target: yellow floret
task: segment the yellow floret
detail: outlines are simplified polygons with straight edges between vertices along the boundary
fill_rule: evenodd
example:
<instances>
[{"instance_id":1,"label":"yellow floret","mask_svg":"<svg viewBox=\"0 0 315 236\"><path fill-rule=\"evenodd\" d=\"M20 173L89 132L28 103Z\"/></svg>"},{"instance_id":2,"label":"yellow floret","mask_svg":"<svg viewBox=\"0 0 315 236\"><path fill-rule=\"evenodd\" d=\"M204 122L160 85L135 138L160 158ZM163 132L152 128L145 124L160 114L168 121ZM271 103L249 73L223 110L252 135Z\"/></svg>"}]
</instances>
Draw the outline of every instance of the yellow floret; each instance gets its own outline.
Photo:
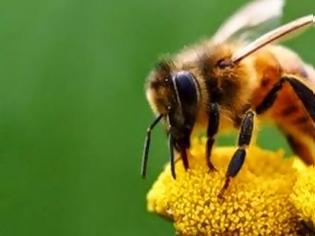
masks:
<instances>
[{"instance_id":1,"label":"yellow floret","mask_svg":"<svg viewBox=\"0 0 315 236\"><path fill-rule=\"evenodd\" d=\"M296 207L298 211L299 215L306 225L313 230L315 229L315 172L315 167L305 167L299 163L298 173L298 177L296 183L293 188L293 191L291 195L291 199L293 203Z\"/></svg>"},{"instance_id":2,"label":"yellow floret","mask_svg":"<svg viewBox=\"0 0 315 236\"><path fill-rule=\"evenodd\" d=\"M204 142L195 141L189 155L190 169L186 172L180 160L176 164L177 180L171 178L169 164L153 186L147 197L149 211L153 212L173 220L176 231L181 235L297 235L301 225L296 209L290 200L290 195L296 179L296 171L292 166L293 160L284 159L282 151L274 152L263 150L256 147L250 148L244 165L238 176L234 178L224 196L224 200L217 197L223 185L226 168L235 148L214 148L211 159L218 171L209 172L205 161Z\"/></svg>"}]
</instances>

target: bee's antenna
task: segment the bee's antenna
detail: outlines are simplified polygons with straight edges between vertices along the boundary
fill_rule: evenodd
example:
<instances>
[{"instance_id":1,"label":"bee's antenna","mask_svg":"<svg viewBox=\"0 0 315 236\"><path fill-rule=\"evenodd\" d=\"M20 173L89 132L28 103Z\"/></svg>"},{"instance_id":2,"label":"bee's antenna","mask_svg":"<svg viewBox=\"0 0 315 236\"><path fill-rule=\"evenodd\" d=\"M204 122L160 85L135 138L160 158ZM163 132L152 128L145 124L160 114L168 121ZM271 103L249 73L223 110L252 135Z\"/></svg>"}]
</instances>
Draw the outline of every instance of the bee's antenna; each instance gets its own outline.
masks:
<instances>
[{"instance_id":1,"label":"bee's antenna","mask_svg":"<svg viewBox=\"0 0 315 236\"><path fill-rule=\"evenodd\" d=\"M151 139L151 132L154 128L159 122L163 116L161 113L154 121L153 121L147 129L146 133L146 137L145 139L143 152L141 164L141 175L144 179L146 177L146 173L148 157L150 145Z\"/></svg>"}]
</instances>

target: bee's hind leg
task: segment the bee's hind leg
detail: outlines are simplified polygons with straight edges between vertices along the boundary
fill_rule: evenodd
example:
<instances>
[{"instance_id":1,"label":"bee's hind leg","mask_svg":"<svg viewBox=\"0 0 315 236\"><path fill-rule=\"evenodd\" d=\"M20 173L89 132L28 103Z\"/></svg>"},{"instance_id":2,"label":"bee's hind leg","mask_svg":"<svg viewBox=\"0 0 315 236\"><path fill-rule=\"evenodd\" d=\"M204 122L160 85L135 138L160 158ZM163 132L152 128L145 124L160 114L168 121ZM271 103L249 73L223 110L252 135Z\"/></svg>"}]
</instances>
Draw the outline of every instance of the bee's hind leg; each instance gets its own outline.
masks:
<instances>
[{"instance_id":1,"label":"bee's hind leg","mask_svg":"<svg viewBox=\"0 0 315 236\"><path fill-rule=\"evenodd\" d=\"M281 79L288 81L291 86L294 90L297 95L302 102L305 108L314 122L315 122L315 91L313 91L308 87L300 81L292 76L285 76Z\"/></svg>"},{"instance_id":2,"label":"bee's hind leg","mask_svg":"<svg viewBox=\"0 0 315 236\"><path fill-rule=\"evenodd\" d=\"M289 144L292 149L301 159L307 165L313 165L314 163L314 159L313 157L315 153L315 152L311 150L315 150L312 146L305 143L301 140L300 140L298 136L297 137L290 134L287 134L286 137Z\"/></svg>"},{"instance_id":3,"label":"bee's hind leg","mask_svg":"<svg viewBox=\"0 0 315 236\"><path fill-rule=\"evenodd\" d=\"M219 118L220 120L219 105L216 103L211 103L209 106L209 119L207 133L206 153L206 159L209 170L216 170L211 161L211 154L212 148L214 144L215 140L215 135L217 134L219 127Z\"/></svg>"},{"instance_id":4,"label":"bee's hind leg","mask_svg":"<svg viewBox=\"0 0 315 236\"><path fill-rule=\"evenodd\" d=\"M218 196L220 198L222 198L225 191L228 188L231 178L236 176L240 170L244 162L246 155L246 149L249 145L253 134L254 124L255 113L251 110L248 110L245 114L241 124L240 133L238 139L238 148L235 152L229 164L227 169L225 182Z\"/></svg>"},{"instance_id":5,"label":"bee's hind leg","mask_svg":"<svg viewBox=\"0 0 315 236\"><path fill-rule=\"evenodd\" d=\"M261 114L270 108L276 100L278 92L282 89L283 85L285 82L289 83L292 88L303 104L308 113L314 122L315 122L315 92L310 89L309 87L294 76L289 75L285 75L277 82L269 92L260 105L256 107L256 112L257 114Z\"/></svg>"},{"instance_id":6,"label":"bee's hind leg","mask_svg":"<svg viewBox=\"0 0 315 236\"><path fill-rule=\"evenodd\" d=\"M303 104L305 109L309 115L309 116L315 123L315 92L299 79L293 75L284 75L273 87L268 93L261 103L256 108L256 112L258 115L268 110L274 103L277 97L278 92L283 88L283 84L287 83L291 86L295 93ZM295 153L299 155L302 160L307 164L313 164L314 161L312 156L313 156L311 149L308 144L304 143L297 137L291 135L288 131L282 127L280 128L285 132L283 133L287 133L287 139L291 147Z\"/></svg>"}]
</instances>

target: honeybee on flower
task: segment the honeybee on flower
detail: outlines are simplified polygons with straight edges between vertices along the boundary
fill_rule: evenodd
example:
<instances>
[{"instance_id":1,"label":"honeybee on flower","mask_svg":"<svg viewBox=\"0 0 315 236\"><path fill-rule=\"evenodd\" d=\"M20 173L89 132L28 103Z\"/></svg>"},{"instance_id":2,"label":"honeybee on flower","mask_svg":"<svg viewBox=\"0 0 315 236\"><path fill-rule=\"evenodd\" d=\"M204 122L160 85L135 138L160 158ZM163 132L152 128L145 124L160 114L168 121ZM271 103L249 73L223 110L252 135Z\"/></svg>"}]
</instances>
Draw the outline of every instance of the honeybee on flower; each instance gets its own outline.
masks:
<instances>
[{"instance_id":1,"label":"honeybee on flower","mask_svg":"<svg viewBox=\"0 0 315 236\"><path fill-rule=\"evenodd\" d=\"M262 121L272 120L283 132L294 152L307 164L315 164L315 71L313 67L302 60L298 54L287 48L276 43L299 31L315 24L314 15L308 15L292 21L266 33L252 41L246 39L244 32L249 32L256 27L260 27L281 16L284 0L257 0L251 2L239 10L222 25L211 39L187 48L170 58L160 62L148 77L146 92L148 100L155 114L156 118L147 130L143 156L141 174L145 176L152 129L162 120L166 127L169 145L171 170L172 176L176 179L174 151L178 152L185 168L189 169L188 151L191 146L191 138L200 129L206 131L207 136L205 156L209 170L216 170L211 160L211 152L217 134L224 130L231 129L239 129L238 145L228 165L225 182L221 192L227 188L231 179L237 175L244 163L247 149L255 132L255 122L256 118Z\"/></svg>"}]
</instances>

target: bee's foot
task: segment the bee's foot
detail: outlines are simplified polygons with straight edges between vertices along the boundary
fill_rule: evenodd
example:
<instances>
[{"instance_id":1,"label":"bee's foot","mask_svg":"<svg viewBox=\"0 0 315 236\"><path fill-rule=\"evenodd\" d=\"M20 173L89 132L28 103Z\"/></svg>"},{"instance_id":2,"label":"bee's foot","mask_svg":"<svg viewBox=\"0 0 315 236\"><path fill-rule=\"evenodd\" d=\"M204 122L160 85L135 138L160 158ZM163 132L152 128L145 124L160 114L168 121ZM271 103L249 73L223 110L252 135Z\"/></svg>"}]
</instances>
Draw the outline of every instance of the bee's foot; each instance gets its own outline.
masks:
<instances>
[{"instance_id":1,"label":"bee's foot","mask_svg":"<svg viewBox=\"0 0 315 236\"><path fill-rule=\"evenodd\" d=\"M187 159L183 159L183 165L186 172L189 168L189 164Z\"/></svg>"},{"instance_id":2,"label":"bee's foot","mask_svg":"<svg viewBox=\"0 0 315 236\"><path fill-rule=\"evenodd\" d=\"M217 197L220 202L224 201L224 190L221 189L221 190L217 196Z\"/></svg>"},{"instance_id":3,"label":"bee's foot","mask_svg":"<svg viewBox=\"0 0 315 236\"><path fill-rule=\"evenodd\" d=\"M224 195L229 186L231 178L232 177L226 177L224 184L218 195L218 198L222 200L224 200Z\"/></svg>"},{"instance_id":4,"label":"bee's foot","mask_svg":"<svg viewBox=\"0 0 315 236\"><path fill-rule=\"evenodd\" d=\"M216 173L218 171L210 161L208 164L207 162L208 168L208 173L215 171Z\"/></svg>"}]
</instances>

